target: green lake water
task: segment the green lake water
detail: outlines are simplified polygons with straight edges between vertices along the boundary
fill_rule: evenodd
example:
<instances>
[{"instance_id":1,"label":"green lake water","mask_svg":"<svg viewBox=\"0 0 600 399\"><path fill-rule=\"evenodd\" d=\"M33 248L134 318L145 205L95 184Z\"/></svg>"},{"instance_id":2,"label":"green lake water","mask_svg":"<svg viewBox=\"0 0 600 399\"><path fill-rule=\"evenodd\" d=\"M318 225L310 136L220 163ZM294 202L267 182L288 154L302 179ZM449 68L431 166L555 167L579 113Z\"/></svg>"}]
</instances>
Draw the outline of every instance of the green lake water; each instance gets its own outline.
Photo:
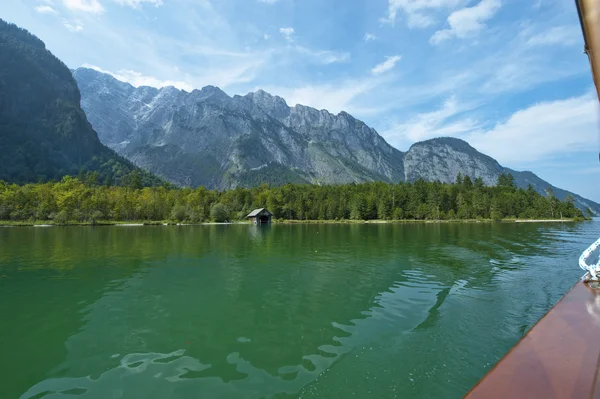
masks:
<instances>
[{"instance_id":1,"label":"green lake water","mask_svg":"<svg viewBox=\"0 0 600 399\"><path fill-rule=\"evenodd\" d=\"M98 227L0 228L0 398L348 398L407 398L461 398L583 274L576 264L579 254L597 238L599 222L577 223L531 223L332 225Z\"/></svg>"}]
</instances>

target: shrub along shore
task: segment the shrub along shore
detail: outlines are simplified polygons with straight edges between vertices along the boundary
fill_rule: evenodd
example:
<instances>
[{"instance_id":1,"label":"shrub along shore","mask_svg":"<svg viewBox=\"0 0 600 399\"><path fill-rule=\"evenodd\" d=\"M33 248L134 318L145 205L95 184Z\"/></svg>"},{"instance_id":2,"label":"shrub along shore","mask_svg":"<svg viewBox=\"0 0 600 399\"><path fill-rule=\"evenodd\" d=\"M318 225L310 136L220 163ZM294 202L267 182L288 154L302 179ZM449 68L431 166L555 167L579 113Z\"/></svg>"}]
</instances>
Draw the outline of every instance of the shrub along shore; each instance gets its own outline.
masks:
<instances>
[{"instance_id":1,"label":"shrub along shore","mask_svg":"<svg viewBox=\"0 0 600 399\"><path fill-rule=\"evenodd\" d=\"M249 212L257 208L268 208L275 216L276 222L299 223L336 223L440 221L531 220L582 220L592 212L586 215L574 206L574 198L570 196L560 201L549 188L544 196L532 189L516 189L511 175L500 175L496 186L485 186L482 180L459 176L454 184L419 181L412 183L391 184L379 182L323 186L290 184L279 187L261 186L249 189L243 188L221 191L203 188L175 188L171 186L145 187L134 181L129 186L106 186L98 184L92 173L78 178L66 177L59 182L19 185L0 182L0 225L39 225L168 224L198 224L210 222L228 222L243 221Z\"/></svg>"},{"instance_id":2,"label":"shrub along shore","mask_svg":"<svg viewBox=\"0 0 600 399\"><path fill-rule=\"evenodd\" d=\"M504 219L500 220L484 219L467 219L437 220L433 219L423 220L414 219L392 220L301 220L273 219L271 223L282 225L333 224L407 224L425 223L427 224L440 223L563 223L583 221L587 219L583 218L564 218L562 219ZM171 220L161 221L125 221L127 222L100 220L95 222L87 221L68 221L64 223L57 223L53 221L20 221L0 220L0 227L45 227L68 226L113 226L132 227L155 226L193 226L216 225L251 225L249 221L244 220L220 222L201 222L197 223L185 222L179 222Z\"/></svg>"}]
</instances>

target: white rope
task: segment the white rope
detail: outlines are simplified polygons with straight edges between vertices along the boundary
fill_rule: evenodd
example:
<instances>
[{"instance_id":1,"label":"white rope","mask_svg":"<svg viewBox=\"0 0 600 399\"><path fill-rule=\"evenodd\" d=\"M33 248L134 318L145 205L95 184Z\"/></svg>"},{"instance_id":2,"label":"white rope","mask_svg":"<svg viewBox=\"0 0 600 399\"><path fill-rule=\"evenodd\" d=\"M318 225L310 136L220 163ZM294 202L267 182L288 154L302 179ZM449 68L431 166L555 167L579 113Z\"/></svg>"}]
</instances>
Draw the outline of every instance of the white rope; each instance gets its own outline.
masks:
<instances>
[{"instance_id":1,"label":"white rope","mask_svg":"<svg viewBox=\"0 0 600 399\"><path fill-rule=\"evenodd\" d=\"M580 257L579 261L579 265L586 273L582 278L583 280L588 281L599 281L598 275L600 275L600 258L596 264L589 264L587 263L592 254L600 245L600 238L584 251Z\"/></svg>"}]
</instances>

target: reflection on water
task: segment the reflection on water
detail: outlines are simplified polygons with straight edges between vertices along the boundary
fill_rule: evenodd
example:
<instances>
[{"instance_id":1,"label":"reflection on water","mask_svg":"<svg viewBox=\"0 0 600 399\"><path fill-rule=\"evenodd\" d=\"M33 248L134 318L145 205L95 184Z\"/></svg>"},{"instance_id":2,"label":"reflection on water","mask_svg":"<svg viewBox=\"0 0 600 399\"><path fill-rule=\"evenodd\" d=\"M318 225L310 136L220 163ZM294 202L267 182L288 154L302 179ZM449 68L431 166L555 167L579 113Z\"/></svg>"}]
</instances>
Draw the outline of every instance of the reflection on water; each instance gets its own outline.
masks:
<instances>
[{"instance_id":1,"label":"reflection on water","mask_svg":"<svg viewBox=\"0 0 600 399\"><path fill-rule=\"evenodd\" d=\"M372 337L381 334L393 334L400 326L404 331L415 327L414 323L428 315L423 310L435 303L438 284L429 282L420 272L413 271L406 274L407 279L394 285L376 297L372 308L361 312L347 324L332 322L329 335L323 336L324 342L314 347L314 352L299 357L300 363L282 365L270 372L254 365L239 352L232 352L220 359L213 359L215 366L225 370L224 364L230 365L238 375L234 378L224 378L217 373L208 373L213 365L185 354L185 348L168 354L150 353L137 353L124 356L117 366L111 365L118 355L104 356L104 359L94 359L94 352L78 353L87 346L113 346L117 351L132 346L149 348L148 342L158 331L133 328L134 323L124 322L126 315L136 315L140 310L138 305L122 298L143 298L144 308L148 309L146 317L168 323L168 310L159 306L160 297L150 298L146 295L137 295L126 291L139 289L145 278L152 279L145 274L132 277L86 309L86 323L82 330L67 340L66 346L71 349L63 369L86 369L86 363L93 359L96 364L103 362L109 370L99 375L80 378L54 378L38 383L23 395L22 399L52 394L56 397L70 397L76 390L81 397L138 397L177 398L200 393L212 398L227 397L261 398L283 393L292 394L300 392L305 386L323 376L341 356L355 350L362 352L373 349ZM239 337L235 340L242 344L252 342L251 338ZM101 336L97 336L97 331L109 327L108 331ZM234 342L227 342L222 349L235 347ZM127 326L127 331L120 329L123 324ZM243 352L244 346L238 348Z\"/></svg>"},{"instance_id":2,"label":"reflection on water","mask_svg":"<svg viewBox=\"0 0 600 399\"><path fill-rule=\"evenodd\" d=\"M245 226L13 229L0 230L0 294L0 318L11 321L0 347L12 362L0 364L0 376L9 383L0 388L0 397L43 398L81 397L86 398L156 398L369 397L461 397L578 278L577 254L594 236L596 223L578 224L465 224ZM538 284L543 269L545 284Z\"/></svg>"}]
</instances>

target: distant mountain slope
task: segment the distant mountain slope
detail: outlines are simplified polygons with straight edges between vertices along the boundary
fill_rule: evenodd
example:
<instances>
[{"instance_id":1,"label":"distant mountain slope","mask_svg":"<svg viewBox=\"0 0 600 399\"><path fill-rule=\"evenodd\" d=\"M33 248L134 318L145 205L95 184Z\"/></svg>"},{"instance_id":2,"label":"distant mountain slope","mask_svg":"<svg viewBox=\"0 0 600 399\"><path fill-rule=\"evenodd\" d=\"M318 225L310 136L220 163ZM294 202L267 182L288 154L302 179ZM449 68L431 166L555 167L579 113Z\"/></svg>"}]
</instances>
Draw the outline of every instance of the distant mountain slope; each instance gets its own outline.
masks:
<instances>
[{"instance_id":1,"label":"distant mountain slope","mask_svg":"<svg viewBox=\"0 0 600 399\"><path fill-rule=\"evenodd\" d=\"M486 155L480 153L463 140L448 137L428 140L413 144L404 156L404 166L406 173L406 180L413 181L421 178L428 181L438 180L445 183L451 183L455 181L458 174L467 175L473 178L482 178L486 185L494 185L497 181L499 175L504 172L504 168L494 159Z\"/></svg>"},{"instance_id":2,"label":"distant mountain slope","mask_svg":"<svg viewBox=\"0 0 600 399\"><path fill-rule=\"evenodd\" d=\"M255 184L258 180L249 176L260 169L262 175L269 175L271 183L306 182L322 184L360 182L378 180L392 182L403 181L402 153L389 145L375 131L346 113L336 115L302 106L288 107L284 100L261 91L244 96L230 97L216 87L208 86L190 93L169 87L158 90L146 87L135 88L108 75L89 69L80 68L73 72L82 93L82 105L102 142L140 166L180 186L204 186L212 188L228 188Z\"/></svg>"},{"instance_id":3,"label":"distant mountain slope","mask_svg":"<svg viewBox=\"0 0 600 399\"><path fill-rule=\"evenodd\" d=\"M497 161L490 157L477 151L466 142L455 138L443 137L416 143L405 153L404 162L404 167L406 171L406 180L411 181L422 179L429 181L437 180L447 183L455 181L459 172L472 178L481 178L486 185L494 185L497 181L499 175L511 173L518 187L526 188L531 184L536 191L545 196L547 188L551 188L557 198L562 200L570 194L575 198L576 206L583 210L590 208L595 214L600 215L600 204L554 186L528 171L521 172L501 166Z\"/></svg>"},{"instance_id":4,"label":"distant mountain slope","mask_svg":"<svg viewBox=\"0 0 600 399\"><path fill-rule=\"evenodd\" d=\"M551 188L557 198L563 201L568 195L572 195L575 199L575 205L580 209L584 211L589 208L593 212L595 216L600 216L600 204L585 198L577 194L559 188L550 184L533 173L534 172L526 171L519 172L505 167L505 173L512 173L513 176L518 187L526 187L531 184L538 193L545 194L547 189Z\"/></svg>"},{"instance_id":5,"label":"distant mountain slope","mask_svg":"<svg viewBox=\"0 0 600 399\"><path fill-rule=\"evenodd\" d=\"M518 186L524 188L531 184L543 195L549 186L561 200L569 194L575 196L577 206L584 210L588 208L600 215L600 205L576 195L552 186L530 172L519 172L503 167L494 159L477 151L462 139L439 138L416 143L405 153L390 146L375 130L344 112L334 115L326 111L299 105L290 108L283 99L260 90L243 96L230 97L218 88L210 86L189 93L170 87L159 89L144 87L137 88L91 69L80 68L73 72L82 93L82 105L102 142L145 169L181 186L206 186L210 188L228 188L240 186L255 186L264 182L275 185L289 182L323 184L375 181L396 182L423 179L429 181L454 182L459 172L472 178L481 177L487 186L495 184L500 173L512 173Z\"/></svg>"},{"instance_id":6,"label":"distant mountain slope","mask_svg":"<svg viewBox=\"0 0 600 399\"><path fill-rule=\"evenodd\" d=\"M124 177L137 170L143 182L148 184L161 182L116 154L101 143L80 106L80 94L76 83L69 69L46 49L43 42L26 31L0 19L0 180L19 183L58 179L67 174L76 175L81 171L98 172L100 181L109 181L114 184L120 184Z\"/></svg>"}]
</instances>

